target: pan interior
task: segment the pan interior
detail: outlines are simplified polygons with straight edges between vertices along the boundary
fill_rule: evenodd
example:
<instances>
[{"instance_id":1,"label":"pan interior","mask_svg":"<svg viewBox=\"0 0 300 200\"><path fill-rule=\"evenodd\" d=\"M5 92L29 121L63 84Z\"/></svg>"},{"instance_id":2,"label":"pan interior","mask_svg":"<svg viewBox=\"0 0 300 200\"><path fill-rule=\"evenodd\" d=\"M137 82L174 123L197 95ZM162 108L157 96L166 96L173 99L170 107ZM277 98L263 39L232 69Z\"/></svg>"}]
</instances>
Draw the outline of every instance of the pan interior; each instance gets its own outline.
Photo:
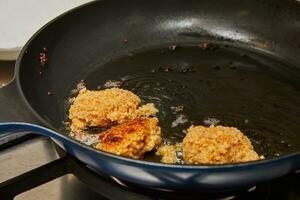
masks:
<instances>
[{"instance_id":1,"label":"pan interior","mask_svg":"<svg viewBox=\"0 0 300 200\"><path fill-rule=\"evenodd\" d=\"M123 57L115 59L101 66L97 66L84 77L85 82L88 89L97 89L102 88L108 80L122 83L121 87L132 91L140 97L144 103L153 102L160 111L158 116L164 142L172 144L182 141L186 130L190 125L207 125L213 123L228 126L233 126L238 128L251 139L256 151L261 155L270 158L294 152L299 151L300 141L299 133L300 127L300 70L274 57L256 51L225 44L204 44L197 45L175 45L159 47L133 52ZM145 160L158 161L152 152L145 156Z\"/></svg>"}]
</instances>

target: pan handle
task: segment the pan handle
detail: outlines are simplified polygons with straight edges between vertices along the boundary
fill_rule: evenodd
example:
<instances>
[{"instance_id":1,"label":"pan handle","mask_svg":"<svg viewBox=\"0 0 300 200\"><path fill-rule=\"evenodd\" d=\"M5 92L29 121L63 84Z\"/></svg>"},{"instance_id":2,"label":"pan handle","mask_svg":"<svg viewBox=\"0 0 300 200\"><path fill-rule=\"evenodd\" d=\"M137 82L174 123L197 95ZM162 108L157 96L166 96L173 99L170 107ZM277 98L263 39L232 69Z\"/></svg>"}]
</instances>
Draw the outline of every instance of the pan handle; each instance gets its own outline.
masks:
<instances>
[{"instance_id":1,"label":"pan handle","mask_svg":"<svg viewBox=\"0 0 300 200\"><path fill-rule=\"evenodd\" d=\"M83 145L67 136L45 127L38 125L28 123L18 122L2 122L4 123L0 123L0 137L3 135L9 135L20 134L24 132L28 132L35 133L39 135L50 137L53 141L54 140L56 144L60 146L60 147L71 155L77 157L77 153L85 155L81 157L84 157L82 158L94 157L98 155L98 152L91 148L88 148L84 145Z\"/></svg>"},{"instance_id":2,"label":"pan handle","mask_svg":"<svg viewBox=\"0 0 300 200\"><path fill-rule=\"evenodd\" d=\"M12 80L9 84L1 88L0 89L0 122L10 121L27 122L41 124L40 120L38 120L30 110L21 96L16 82L15 80Z\"/></svg>"},{"instance_id":3,"label":"pan handle","mask_svg":"<svg viewBox=\"0 0 300 200\"><path fill-rule=\"evenodd\" d=\"M73 141L69 138L50 129L37 125L29 123L17 122L2 122L4 123L0 123L0 138L1 136L1 135L14 134L22 133L26 132L30 132L45 136L51 137L51 138L56 140L62 143L70 144L71 142L73 145L74 141Z\"/></svg>"},{"instance_id":4,"label":"pan handle","mask_svg":"<svg viewBox=\"0 0 300 200\"><path fill-rule=\"evenodd\" d=\"M27 106L20 94L19 91L16 81L14 79L7 85L1 88L0 89L0 122L7 122L11 121L24 122L28 122L36 124L41 124L41 121L37 119ZM22 131L24 132L15 133L11 133L7 132L4 134L0 134L0 145L8 144L10 141L14 141L17 139L32 133L33 132Z\"/></svg>"}]
</instances>

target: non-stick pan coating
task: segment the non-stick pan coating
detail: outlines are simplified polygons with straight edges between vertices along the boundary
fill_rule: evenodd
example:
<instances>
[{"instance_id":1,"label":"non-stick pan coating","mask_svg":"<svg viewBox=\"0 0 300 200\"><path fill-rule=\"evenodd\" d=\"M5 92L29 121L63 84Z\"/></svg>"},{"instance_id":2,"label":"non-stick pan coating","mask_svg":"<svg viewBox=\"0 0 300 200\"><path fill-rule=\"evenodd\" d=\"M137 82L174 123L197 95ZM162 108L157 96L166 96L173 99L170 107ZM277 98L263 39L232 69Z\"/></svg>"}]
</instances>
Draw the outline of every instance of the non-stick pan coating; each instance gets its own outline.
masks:
<instances>
[{"instance_id":1,"label":"non-stick pan coating","mask_svg":"<svg viewBox=\"0 0 300 200\"><path fill-rule=\"evenodd\" d=\"M222 125L238 127L250 138L257 152L267 158L271 158L299 150L300 144L298 135L300 114L300 71L296 68L277 58L260 52L236 46L230 46L225 43L198 42L198 44L188 45L173 45L163 48L156 48L139 52L132 52L127 56L113 60L82 77L88 89L101 89L107 80L122 82L121 88L133 91L145 102L153 102L160 111L158 115L162 129L162 135L165 143L172 144L182 141L186 130L192 124L206 125L211 121ZM150 153L144 158L148 160L158 160ZM177 111L174 107L184 107ZM179 118L182 123L174 123Z\"/></svg>"},{"instance_id":2,"label":"non-stick pan coating","mask_svg":"<svg viewBox=\"0 0 300 200\"><path fill-rule=\"evenodd\" d=\"M85 79L88 89L94 89L108 80L124 80L123 87L132 90L147 102L154 102L160 110L159 118L163 133L163 137L172 143L180 141L184 136L183 131L192 124L203 124L204 119L213 118L220 120L220 124L238 127L251 139L257 151L269 158L298 151L300 150L300 143L298 135L300 123L299 63L297 40L294 36L296 26L291 26L299 16L290 10L297 9L288 4L281 8L275 5L280 5L280 1L268 2L260 2L257 9L255 3L231 1L225 6L213 1L206 2L192 1L185 3L178 1L159 2L159 7L150 9L154 2L145 2L137 7L135 1L108 3L104 1L92 6L87 6L71 13L45 27L28 46L20 62L19 77L21 86L25 96L30 104L49 125L65 133L63 122L66 114L64 104L71 91L81 79ZM172 123L179 114L184 114L188 121L184 124L170 129ZM38 59L41 52L46 54L49 62L42 67ZM170 106L184 105L184 112L173 114ZM210 43L209 48L204 48L205 43Z\"/></svg>"},{"instance_id":3,"label":"non-stick pan coating","mask_svg":"<svg viewBox=\"0 0 300 200\"><path fill-rule=\"evenodd\" d=\"M229 0L225 2L197 0L154 0L150 1L130 0L126 1L105 0L93 2L58 18L44 27L26 44L17 61L15 81L3 90L10 93L15 86L25 100L21 99L40 120L52 130L27 124L14 123L2 124L5 130L15 130L36 131L54 138L56 143L69 153L96 170L132 183L157 189L171 190L226 189L245 186L273 179L298 169L300 165L299 120L299 89L300 43L299 36L300 6L294 1L271 0L267 1L254 0L250 1ZM283 155L273 159L243 164L212 166L200 166L170 165L134 160L96 151L60 135L67 134L63 124L66 114L65 103L71 91L81 79L85 79L88 88L94 89L108 80L122 79L124 80L124 88L133 90L146 101L153 101L161 111L159 115L164 137L173 142L180 140L184 135L181 131L192 123L201 124L209 117L218 119L222 125L236 126L251 138L258 152L269 158ZM170 105L185 104L185 110L181 112L188 117L188 122L171 130L169 126L176 116L170 111ZM203 50L203 42L217 45L209 50ZM40 56L49 58L45 67L38 61ZM174 51L168 51L168 45L179 45Z\"/></svg>"}]
</instances>

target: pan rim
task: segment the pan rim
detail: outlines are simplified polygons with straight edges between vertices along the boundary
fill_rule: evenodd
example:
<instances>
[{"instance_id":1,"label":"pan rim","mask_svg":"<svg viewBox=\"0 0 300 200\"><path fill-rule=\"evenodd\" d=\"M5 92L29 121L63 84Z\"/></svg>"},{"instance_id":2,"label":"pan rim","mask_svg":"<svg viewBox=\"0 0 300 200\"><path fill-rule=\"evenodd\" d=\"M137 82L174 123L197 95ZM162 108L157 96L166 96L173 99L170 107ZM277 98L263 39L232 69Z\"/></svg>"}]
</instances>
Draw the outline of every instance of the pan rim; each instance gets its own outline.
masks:
<instances>
[{"instance_id":1,"label":"pan rim","mask_svg":"<svg viewBox=\"0 0 300 200\"><path fill-rule=\"evenodd\" d=\"M65 139L70 140L80 146L86 149L96 152L100 155L108 158L116 159L122 161L128 162L132 164L152 167L154 166L158 167L174 169L201 170L215 170L219 171L238 167L243 168L249 168L260 165L264 165L273 164L277 162L283 162L293 158L294 157L300 157L300 150L296 152L269 159L266 159L248 162L231 164L211 165L197 165L185 164L181 165L175 164L171 164L152 162L150 161L138 160L126 157L119 156L114 154L98 150L73 139L72 139L65 134L58 130L54 127L36 112L27 99L22 89L20 78L20 74L21 62L25 54L28 47L35 38L46 28L51 24L56 21L62 18L66 15L73 12L81 9L81 8L89 6L96 3L103 2L104 0L99 1L92 1L74 8L62 14L48 22L32 35L30 39L26 43L20 52L15 64L15 70L13 79L8 83L16 82L17 90L25 104L34 115L40 121L45 125L51 129L49 130L58 133L61 137L65 137ZM44 129L48 128L42 127Z\"/></svg>"}]
</instances>

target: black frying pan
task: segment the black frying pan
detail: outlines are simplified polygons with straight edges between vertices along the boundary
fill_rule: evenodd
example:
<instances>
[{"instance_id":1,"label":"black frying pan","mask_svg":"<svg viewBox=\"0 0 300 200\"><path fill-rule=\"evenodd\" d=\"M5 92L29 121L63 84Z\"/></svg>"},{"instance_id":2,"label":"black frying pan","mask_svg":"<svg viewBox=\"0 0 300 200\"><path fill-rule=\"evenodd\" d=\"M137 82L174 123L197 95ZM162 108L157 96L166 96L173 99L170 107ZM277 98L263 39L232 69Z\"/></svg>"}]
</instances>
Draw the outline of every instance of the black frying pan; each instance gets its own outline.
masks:
<instances>
[{"instance_id":1,"label":"black frying pan","mask_svg":"<svg viewBox=\"0 0 300 200\"><path fill-rule=\"evenodd\" d=\"M300 8L297 2L279 0L261 1L257 0L247 1L229 0L225 2L216 1L184 0L144 1L130 0L126 1L106 0L91 3L66 13L49 23L36 33L23 49L16 63L15 79L0 91L0 101L5 109L1 111L1 121L29 122L46 126L47 128L32 124L12 122L0 124L0 132L32 131L49 136L67 152L96 170L145 187L168 190L224 189L244 186L269 180L286 174L300 168L300 71L299 67L300 31ZM163 133L163 137L172 143L181 141L184 136L183 131L192 124L202 124L211 118L219 120L219 124L238 127L250 138L258 153L265 156L266 160L240 164L211 166L171 165L157 163L157 158L149 153L144 160L135 160L101 152L73 140L66 136L67 132L63 123L66 119L66 100L78 82L84 78L88 89L95 89L109 80L123 81L122 87L133 91L146 102L153 102L160 109L159 118ZM187 116L187 122L172 128L172 123L181 114ZM183 105L185 109L180 113L174 113L170 106ZM45 54L48 60L44 67L39 58ZM19 98L9 98L18 91Z\"/></svg>"}]
</instances>

